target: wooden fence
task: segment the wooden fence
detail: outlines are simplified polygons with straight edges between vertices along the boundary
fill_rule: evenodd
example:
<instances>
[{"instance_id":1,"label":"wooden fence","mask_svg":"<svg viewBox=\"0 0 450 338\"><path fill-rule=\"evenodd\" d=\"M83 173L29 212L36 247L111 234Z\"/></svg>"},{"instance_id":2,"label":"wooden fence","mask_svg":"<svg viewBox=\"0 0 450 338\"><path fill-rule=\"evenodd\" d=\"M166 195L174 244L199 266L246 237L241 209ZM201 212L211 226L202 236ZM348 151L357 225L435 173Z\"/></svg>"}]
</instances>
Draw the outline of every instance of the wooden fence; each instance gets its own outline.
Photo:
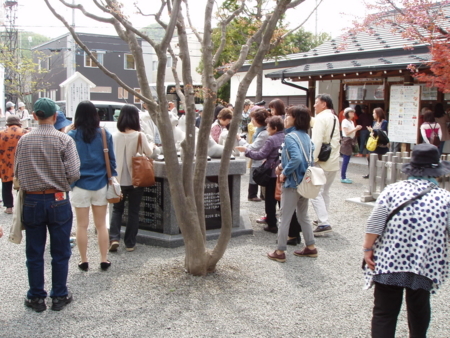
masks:
<instances>
[{"instance_id":1,"label":"wooden fence","mask_svg":"<svg viewBox=\"0 0 450 338\"><path fill-rule=\"evenodd\" d=\"M399 152L395 153L389 152L382 156L382 160L378 160L378 154L370 154L369 181L369 189L364 191L361 197L361 202L368 202L376 200L381 192L387 185L403 180L407 179L407 175L402 173L401 171L403 164L410 162L410 152ZM440 187L450 191L450 175L437 178ZM441 159L450 161L450 155L443 155Z\"/></svg>"}]
</instances>

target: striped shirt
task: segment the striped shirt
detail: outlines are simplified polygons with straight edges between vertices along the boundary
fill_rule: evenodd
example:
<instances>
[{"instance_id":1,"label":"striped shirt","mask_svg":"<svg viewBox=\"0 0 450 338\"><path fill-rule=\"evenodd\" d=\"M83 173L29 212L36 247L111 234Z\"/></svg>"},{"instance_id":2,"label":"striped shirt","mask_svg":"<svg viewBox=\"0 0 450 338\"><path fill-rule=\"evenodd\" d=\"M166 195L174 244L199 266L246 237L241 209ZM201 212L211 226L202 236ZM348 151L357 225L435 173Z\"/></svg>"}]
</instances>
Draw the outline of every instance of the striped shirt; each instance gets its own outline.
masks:
<instances>
[{"instance_id":1,"label":"striped shirt","mask_svg":"<svg viewBox=\"0 0 450 338\"><path fill-rule=\"evenodd\" d=\"M28 133L21 138L18 144L15 157L15 177L19 179L21 187L24 191L41 191L53 188L62 191L69 191L71 183L75 182L80 176L80 162L74 141L67 135L55 129L53 125L49 124L41 124Z\"/></svg>"}]
</instances>

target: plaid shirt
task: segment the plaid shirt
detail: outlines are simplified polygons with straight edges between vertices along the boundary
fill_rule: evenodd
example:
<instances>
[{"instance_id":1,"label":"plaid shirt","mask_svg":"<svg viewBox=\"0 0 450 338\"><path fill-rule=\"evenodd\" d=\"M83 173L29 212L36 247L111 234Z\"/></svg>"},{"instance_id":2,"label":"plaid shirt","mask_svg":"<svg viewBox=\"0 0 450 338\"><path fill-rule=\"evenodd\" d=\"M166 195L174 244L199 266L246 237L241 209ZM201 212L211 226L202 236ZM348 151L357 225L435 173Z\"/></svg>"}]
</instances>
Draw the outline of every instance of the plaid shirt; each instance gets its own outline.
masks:
<instances>
[{"instance_id":1,"label":"plaid shirt","mask_svg":"<svg viewBox=\"0 0 450 338\"><path fill-rule=\"evenodd\" d=\"M42 124L23 136L20 140L17 147L15 158L15 177L19 179L21 187L24 191L41 191L53 188L62 191L71 191L70 184L76 181L80 176L80 162L74 141L67 135L55 129L53 125L49 124Z\"/></svg>"}]
</instances>

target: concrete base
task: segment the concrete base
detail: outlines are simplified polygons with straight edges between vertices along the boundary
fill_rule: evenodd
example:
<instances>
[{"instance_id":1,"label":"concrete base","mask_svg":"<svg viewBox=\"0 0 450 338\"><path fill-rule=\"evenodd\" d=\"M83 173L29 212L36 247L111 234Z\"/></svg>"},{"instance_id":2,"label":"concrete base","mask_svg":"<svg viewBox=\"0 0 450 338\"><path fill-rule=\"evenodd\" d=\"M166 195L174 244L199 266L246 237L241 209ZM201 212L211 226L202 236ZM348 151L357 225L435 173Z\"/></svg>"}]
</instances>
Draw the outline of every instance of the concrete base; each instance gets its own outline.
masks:
<instances>
[{"instance_id":1,"label":"concrete base","mask_svg":"<svg viewBox=\"0 0 450 338\"><path fill-rule=\"evenodd\" d=\"M184 242L182 234L175 235L171 235L149 231L143 230L139 230L137 237L137 243L143 244L163 247L172 248L183 246ZM240 222L239 227L232 227L231 237L237 237L243 235L252 235L253 231L250 219L247 210L240 209ZM218 238L220 234L221 229L215 229L211 230L206 230L206 240L214 240ZM124 235L124 231L122 227L121 234L122 239Z\"/></svg>"},{"instance_id":2,"label":"concrete base","mask_svg":"<svg viewBox=\"0 0 450 338\"><path fill-rule=\"evenodd\" d=\"M353 203L365 206L372 208L375 206L375 201L370 201L364 202L361 197L354 197L356 198L352 198L346 199L346 203L347 202Z\"/></svg>"}]
</instances>

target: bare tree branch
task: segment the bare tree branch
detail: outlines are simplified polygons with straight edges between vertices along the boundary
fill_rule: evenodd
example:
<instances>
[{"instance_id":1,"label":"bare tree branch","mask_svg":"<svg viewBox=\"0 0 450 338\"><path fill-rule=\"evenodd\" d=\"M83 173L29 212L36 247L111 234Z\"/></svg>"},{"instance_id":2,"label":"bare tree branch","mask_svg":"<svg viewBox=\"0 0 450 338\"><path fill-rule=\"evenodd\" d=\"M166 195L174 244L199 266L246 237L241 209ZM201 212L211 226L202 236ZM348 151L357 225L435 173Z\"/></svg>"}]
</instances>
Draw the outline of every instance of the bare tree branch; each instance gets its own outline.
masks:
<instances>
[{"instance_id":1,"label":"bare tree branch","mask_svg":"<svg viewBox=\"0 0 450 338\"><path fill-rule=\"evenodd\" d=\"M145 102L151 108L156 110L157 104L153 101L142 95L129 86L119 78L116 74L111 72L100 63L98 61L93 55L89 48L81 41L71 25L70 26L66 20L58 13L56 11L51 5L48 0L44 0L48 7L55 17L59 19L69 31L74 39L77 43L86 53L94 62L105 74L113 79L130 93Z\"/></svg>"},{"instance_id":2,"label":"bare tree branch","mask_svg":"<svg viewBox=\"0 0 450 338\"><path fill-rule=\"evenodd\" d=\"M318 4L315 7L310 13L308 16L301 24L287 32L276 40L280 42L274 42L276 43L272 44L271 48L275 47L287 36L302 27L309 19L315 11L316 11L323 1L324 0L320 0ZM304 0L300 2L300 3L304 1Z\"/></svg>"},{"instance_id":3,"label":"bare tree branch","mask_svg":"<svg viewBox=\"0 0 450 338\"><path fill-rule=\"evenodd\" d=\"M232 13L224 20L220 22L221 32L221 41L220 45L215 54L213 58L213 66L217 65L218 60L225 47L226 43L226 35L227 27L233 19L239 15L244 9L245 5L245 1L242 1L242 3L240 7Z\"/></svg>"},{"instance_id":4,"label":"bare tree branch","mask_svg":"<svg viewBox=\"0 0 450 338\"><path fill-rule=\"evenodd\" d=\"M186 10L186 14L188 21L189 26L192 31L197 38L197 39L201 44L203 40L202 38L195 27L192 24L190 16L190 12L188 2L188 0L182 0L185 2Z\"/></svg>"}]
</instances>

